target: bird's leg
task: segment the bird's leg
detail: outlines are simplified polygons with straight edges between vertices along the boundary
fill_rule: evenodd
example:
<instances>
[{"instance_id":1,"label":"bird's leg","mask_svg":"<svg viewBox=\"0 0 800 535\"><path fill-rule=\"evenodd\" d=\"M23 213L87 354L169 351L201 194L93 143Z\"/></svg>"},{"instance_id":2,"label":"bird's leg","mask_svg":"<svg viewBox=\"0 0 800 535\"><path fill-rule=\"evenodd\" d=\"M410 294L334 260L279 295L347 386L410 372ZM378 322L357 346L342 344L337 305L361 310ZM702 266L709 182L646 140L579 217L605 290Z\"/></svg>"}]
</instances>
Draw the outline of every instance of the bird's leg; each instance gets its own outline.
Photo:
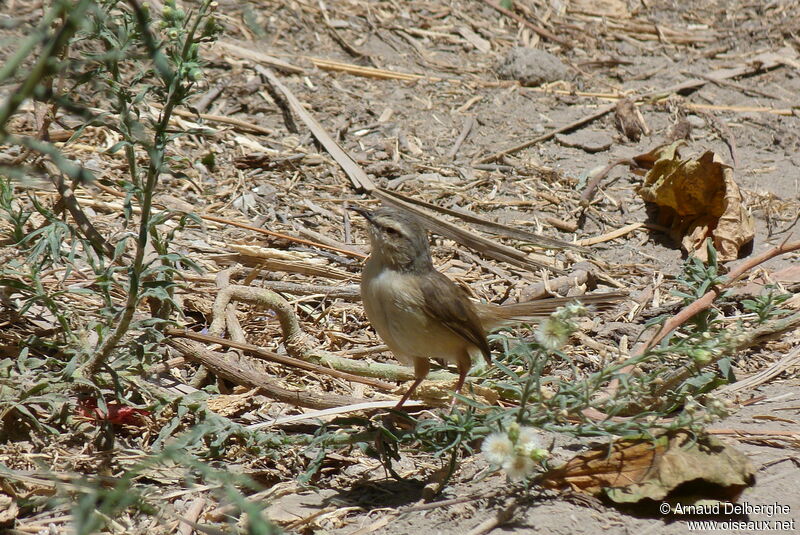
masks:
<instances>
[{"instance_id":1,"label":"bird's leg","mask_svg":"<svg viewBox=\"0 0 800 535\"><path fill-rule=\"evenodd\" d=\"M402 397L398 403L394 408L394 410L399 410L408 399L414 391L430 372L430 362L428 358L424 358L416 357L414 360L414 372L415 380L411 386Z\"/></svg>"},{"instance_id":2,"label":"bird's leg","mask_svg":"<svg viewBox=\"0 0 800 535\"><path fill-rule=\"evenodd\" d=\"M428 358L415 357L414 360L414 372L415 380L394 408L395 411L400 410L405 402L408 400L415 390L428 374L430 370L430 362ZM389 470L393 477L400 479L396 472L391 467L391 459L400 460L396 445L391 445L385 441L384 437L380 429L376 436L375 447L383 459L386 459L384 466ZM397 421L397 415L390 413L383 416L382 421L383 425L386 429L395 430L395 424L401 425L401 422ZM410 429L409 422L405 422L404 429ZM413 423L413 419L409 420Z\"/></svg>"},{"instance_id":3,"label":"bird's leg","mask_svg":"<svg viewBox=\"0 0 800 535\"><path fill-rule=\"evenodd\" d=\"M455 388L455 393L460 393L462 389L471 366L471 359L468 351L464 350L457 360L457 367L459 375ZM456 405L456 398L454 397L451 403L451 409Z\"/></svg>"},{"instance_id":4,"label":"bird's leg","mask_svg":"<svg viewBox=\"0 0 800 535\"><path fill-rule=\"evenodd\" d=\"M471 359L467 351L464 351L460 357L457 362L457 367L459 375L455 388L455 393L460 393L462 389L471 366Z\"/></svg>"}]
</instances>

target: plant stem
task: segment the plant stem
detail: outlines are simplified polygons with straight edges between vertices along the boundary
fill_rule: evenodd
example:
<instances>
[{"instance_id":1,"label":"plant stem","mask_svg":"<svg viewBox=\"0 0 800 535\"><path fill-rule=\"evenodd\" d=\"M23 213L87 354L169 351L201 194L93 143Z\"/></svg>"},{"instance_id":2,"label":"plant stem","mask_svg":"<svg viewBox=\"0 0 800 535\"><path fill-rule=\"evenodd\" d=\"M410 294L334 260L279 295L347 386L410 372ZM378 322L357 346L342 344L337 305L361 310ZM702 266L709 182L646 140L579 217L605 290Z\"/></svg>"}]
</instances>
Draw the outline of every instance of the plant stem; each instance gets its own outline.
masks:
<instances>
[{"instance_id":1,"label":"plant stem","mask_svg":"<svg viewBox=\"0 0 800 535\"><path fill-rule=\"evenodd\" d=\"M81 0L75 5L70 7L66 1L53 6L42 25L42 34L34 34L11 60L0 71L0 80L3 80L10 75L27 56L38 40L46 43L30 73L17 90L12 92L0 111L0 142L4 141L7 134L5 127L8 121L24 101L31 97L42 79L47 76L54 67L53 63L78 29L86 11L92 0ZM63 24L51 39L47 39L47 27L59 16L64 16Z\"/></svg>"}]
</instances>

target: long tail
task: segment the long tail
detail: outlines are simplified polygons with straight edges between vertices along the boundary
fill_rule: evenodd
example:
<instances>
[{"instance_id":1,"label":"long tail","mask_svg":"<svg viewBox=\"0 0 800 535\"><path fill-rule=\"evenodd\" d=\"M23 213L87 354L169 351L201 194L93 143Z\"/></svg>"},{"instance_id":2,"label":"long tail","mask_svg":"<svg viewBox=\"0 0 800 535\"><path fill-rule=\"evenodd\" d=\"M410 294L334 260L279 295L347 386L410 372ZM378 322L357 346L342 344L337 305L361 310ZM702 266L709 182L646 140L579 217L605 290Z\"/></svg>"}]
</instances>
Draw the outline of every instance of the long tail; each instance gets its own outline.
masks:
<instances>
[{"instance_id":1,"label":"long tail","mask_svg":"<svg viewBox=\"0 0 800 535\"><path fill-rule=\"evenodd\" d=\"M504 305L497 305L489 303L480 303L475 306L483 327L487 332L499 327L522 322L532 322L546 318L558 308L576 302L598 309L608 308L628 296L623 292L608 292L572 297L548 298L520 303Z\"/></svg>"}]
</instances>

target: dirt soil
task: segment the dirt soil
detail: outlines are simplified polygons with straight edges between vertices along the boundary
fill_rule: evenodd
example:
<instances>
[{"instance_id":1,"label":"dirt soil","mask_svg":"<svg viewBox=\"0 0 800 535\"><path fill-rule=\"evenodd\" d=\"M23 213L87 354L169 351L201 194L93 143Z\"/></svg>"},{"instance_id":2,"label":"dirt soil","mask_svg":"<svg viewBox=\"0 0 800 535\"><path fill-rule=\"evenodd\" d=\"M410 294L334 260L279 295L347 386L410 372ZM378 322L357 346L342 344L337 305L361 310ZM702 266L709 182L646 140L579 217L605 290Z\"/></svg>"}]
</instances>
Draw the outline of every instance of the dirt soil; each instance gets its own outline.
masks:
<instances>
[{"instance_id":1,"label":"dirt soil","mask_svg":"<svg viewBox=\"0 0 800 535\"><path fill-rule=\"evenodd\" d=\"M800 206L800 136L794 107L800 87L800 64L797 59L800 8L793 2L756 3L735 0L712 2L515 2L520 14L554 32L565 44L541 37L482 2L326 3L330 24L326 26L316 5L297 4L274 10L252 6L252 13L268 35L251 41L261 50L307 67L306 56L446 79L403 82L310 69L308 76L285 76L285 82L379 185L447 207L471 210L495 220L571 241L574 236L543 221L543 215L574 222L579 180L616 160L642 154L671 139L671 131L682 118L691 125L687 153L697 155L711 149L735 169L735 177L757 221L754 254L800 234L793 222ZM272 507L298 519L330 505L359 508L334 522L312 524L319 533L470 533L509 505L502 497L413 511L422 499L423 476L418 462L407 465L417 484L395 482L380 467L358 470L359 485L281 498ZM790 515L749 515L749 520L800 521L798 442L769 439L769 431L799 433L797 366L767 384L738 394L738 399L764 398L740 409L711 429L743 431L742 438L724 435L758 467L757 484L740 498L743 503L789 505ZM638 518L592 500L535 493L515 507L503 533L686 533L687 517ZM614 277L639 295L661 274L669 280L680 272L684 256L670 239L655 232L641 231L594 247ZM590 96L662 92L655 101L644 101L639 109L651 133L634 142L619 134L612 112L553 139L547 139L480 169L469 164L567 125L614 101ZM641 179L618 166L603 184L596 215L588 217L576 237L595 236L646 218L645 207L633 190ZM525 87L497 79L499 67L513 47L532 47L550 52L564 64L565 75L541 87ZM451 249L451 242L438 240L434 249L440 266L452 277L464 277L478 296L489 298L510 291L500 280ZM776 50L793 60L778 68L680 93L667 90L690 79L745 65L758 53ZM476 496L508 486L502 475L473 479L487 465L477 456L467 460L441 499ZM328 166L312 180L300 180L296 184L321 206L340 213L341 204L325 203L324 196L356 198L341 171ZM226 114L236 105L250 111L248 119L281 132L281 116L259 95L228 97ZM737 363L744 377L781 358L799 340L793 332L774 346L742 355ZM797 257L772 260L763 267L771 272L793 264ZM364 56L355 57L334 41L335 32ZM268 174L252 173L250 184L275 183ZM455 141L469 123L473 126L453 157ZM523 285L539 277L511 269ZM235 66L228 92L238 86ZM275 212L285 211L278 191ZM656 283L656 302L666 291Z\"/></svg>"},{"instance_id":2,"label":"dirt soil","mask_svg":"<svg viewBox=\"0 0 800 535\"><path fill-rule=\"evenodd\" d=\"M711 430L725 431L726 440L748 456L758 469L756 485L744 491L737 504L778 504L789 507L790 514L711 515L645 514L608 507L598 500L577 494L568 495L531 491L530 496L520 499L523 489L488 499L479 497L510 486L502 475L486 476L487 464L478 456L465 463L456 483L447 489L441 499L446 502L463 496L472 500L441 507L426 508L422 499L422 485L403 489L394 480L365 484L356 493L351 490L295 495L288 499L281 517L290 512L307 516L312 512L334 504L343 507L357 506L368 510L346 526L325 533L382 533L398 535L420 532L445 535L459 533L488 532L482 526L500 517L506 522L493 533L614 534L647 533L682 534L692 531L721 531L725 533L748 534L771 530L796 534L800 497L794 490L800 476L796 454L797 440L784 441L780 434L797 434L798 388L800 381L794 378L748 392L764 399L711 426ZM575 443L567 441L554 448L555 460L565 461L576 454ZM754 524L743 529L734 529L722 523L731 520L739 522L771 522L770 527ZM721 523L715 528L708 526L692 529L689 521L715 521ZM738 440L728 433L733 429L744 438ZM477 481L472 479L477 473L482 475Z\"/></svg>"},{"instance_id":3,"label":"dirt soil","mask_svg":"<svg viewBox=\"0 0 800 535\"><path fill-rule=\"evenodd\" d=\"M793 0L627 1L515 1L514 12L524 25L483 1L219 1L218 13L225 30L218 44L206 49L208 90L198 98L204 118L189 113L180 120L198 122L217 130L211 138L180 138L173 154L187 163L182 175L168 177L157 202L359 251L368 251L361 218L345 219L345 204L375 206L378 199L355 188L344 171L315 141L297 116L298 133L289 133L283 115L253 67L271 66L279 79L380 187L448 208L468 211L500 223L568 241L600 237L631 224L653 222L636 190L642 179L622 164L609 171L585 212L578 201L587 181L613 161L634 157L681 136L688 141L682 154L695 157L710 149L732 168L745 203L756 219L752 256L800 235L800 120L796 114L800 83L800 5ZM340 534L487 533L498 513L512 506L495 533L687 533L687 519L670 514L640 517L576 494L498 492L510 485L501 474L490 474L481 456L467 458L440 498L450 505L423 505L424 487L440 462L406 451L397 469L410 479L400 483L389 477L376 461L357 455L343 460L346 469L315 482L319 490L288 493L273 500L270 514L291 531ZM800 521L800 380L796 363L763 384L729 394L735 413L708 428L746 454L757 468L757 483L742 494L741 503L788 505L789 515L749 515L750 520ZM648 317L681 308L669 293L686 257L677 244L654 227L641 226L591 245L601 290L629 289L631 301L591 325L587 336L609 346L637 340ZM361 264L355 259L258 235L245 229L209 223L203 232L186 232L183 244L211 275L197 279L193 306L206 313L215 293L213 273L248 256L231 245L260 245L309 252L316 271L262 271L263 280L347 286L355 283ZM436 266L479 298L497 302L525 297L526 289L542 280L542 273L504 264L440 236L432 236ZM356 299L297 298L302 325L324 349L353 354L380 344ZM742 380L778 362L800 343L797 330L736 356L735 371ZM633 142L616 128L614 110L553 137L545 135L597 112L626 95L635 98L648 132ZM521 66L549 80L531 88L498 76L510 50L521 47L549 52L554 57ZM279 325L261 313L241 318L249 342L273 349L279 348ZM287 381L298 387L364 397L365 387L327 378L305 376ZM525 248L526 243L485 235L570 270L582 253ZM587 443L555 437L555 460L566 460ZM797 266L797 254L776 258L757 268L766 275ZM266 400L248 423L297 411ZM105 166L107 155L92 155L74 154L114 179L115 166ZM763 53L777 53L778 63L761 70L752 59ZM497 159L489 156L543 136L541 140ZM745 75L710 82L715 74L742 68ZM217 160L213 169L198 162L212 152ZM114 202L116 198L94 189L91 198ZM797 287L796 273L790 271L780 282ZM481 234L483 229L453 218L444 218ZM98 136L80 142L105 146L111 142ZM389 361L391 354L377 350L368 356ZM297 67L277 67L265 54ZM677 87L690 79L698 82L689 89Z\"/></svg>"}]
</instances>

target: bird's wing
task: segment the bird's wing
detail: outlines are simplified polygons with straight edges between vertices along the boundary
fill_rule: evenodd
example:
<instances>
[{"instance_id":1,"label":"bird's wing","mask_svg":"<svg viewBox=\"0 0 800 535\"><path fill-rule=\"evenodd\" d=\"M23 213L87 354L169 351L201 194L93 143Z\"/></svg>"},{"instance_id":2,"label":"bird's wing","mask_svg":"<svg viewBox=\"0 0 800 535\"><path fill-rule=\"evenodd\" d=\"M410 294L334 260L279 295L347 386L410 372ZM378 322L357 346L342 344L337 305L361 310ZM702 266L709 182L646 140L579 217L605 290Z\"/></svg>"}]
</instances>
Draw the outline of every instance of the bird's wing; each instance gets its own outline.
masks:
<instances>
[{"instance_id":1,"label":"bird's wing","mask_svg":"<svg viewBox=\"0 0 800 535\"><path fill-rule=\"evenodd\" d=\"M487 363L491 364L490 350L484 329L473 305L462 290L453 282L444 275L435 271L429 276L419 278L419 288L424 300L423 309L426 314L433 319L440 322L450 330L462 338L480 349Z\"/></svg>"}]
</instances>

